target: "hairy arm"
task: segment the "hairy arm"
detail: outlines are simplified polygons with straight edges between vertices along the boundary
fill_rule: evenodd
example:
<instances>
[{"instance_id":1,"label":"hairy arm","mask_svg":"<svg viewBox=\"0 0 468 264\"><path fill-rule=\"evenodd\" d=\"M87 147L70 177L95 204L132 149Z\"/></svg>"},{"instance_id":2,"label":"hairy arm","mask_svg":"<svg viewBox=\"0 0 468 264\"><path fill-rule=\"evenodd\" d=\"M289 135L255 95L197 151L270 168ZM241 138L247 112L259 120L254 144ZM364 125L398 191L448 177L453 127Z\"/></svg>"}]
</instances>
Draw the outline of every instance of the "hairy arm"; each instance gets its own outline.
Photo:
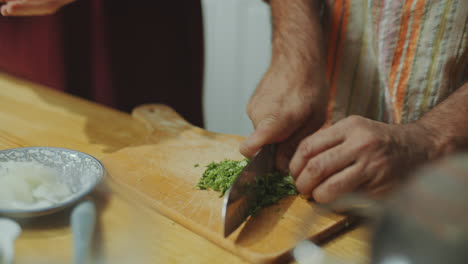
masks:
<instances>
[{"instance_id":1,"label":"hairy arm","mask_svg":"<svg viewBox=\"0 0 468 264\"><path fill-rule=\"evenodd\" d=\"M323 44L322 37L323 37L319 17L320 1L314 0L270 0L273 23L273 39L272 64L281 64L293 71L302 73L301 75L306 76L311 74L310 67L315 71L323 71L325 65Z\"/></svg>"},{"instance_id":2,"label":"hairy arm","mask_svg":"<svg viewBox=\"0 0 468 264\"><path fill-rule=\"evenodd\" d=\"M306 136L316 131L325 122L325 113L328 91L324 77L325 55L322 32L319 15L320 2L316 0L270 0L273 24L272 57L270 66L249 102L247 106L247 113L252 121L255 130L240 147L241 153L248 157L252 156L264 145L274 143L280 143L278 151L277 164L281 169L287 169L289 161L293 154L299 142Z\"/></svg>"},{"instance_id":3,"label":"hairy arm","mask_svg":"<svg viewBox=\"0 0 468 264\"><path fill-rule=\"evenodd\" d=\"M465 83L464 85L433 109L426 114L419 120L417 122L427 129L427 131L433 135L436 143L436 147L433 156L436 157L456 151L467 150L468 148L468 83Z\"/></svg>"}]
</instances>

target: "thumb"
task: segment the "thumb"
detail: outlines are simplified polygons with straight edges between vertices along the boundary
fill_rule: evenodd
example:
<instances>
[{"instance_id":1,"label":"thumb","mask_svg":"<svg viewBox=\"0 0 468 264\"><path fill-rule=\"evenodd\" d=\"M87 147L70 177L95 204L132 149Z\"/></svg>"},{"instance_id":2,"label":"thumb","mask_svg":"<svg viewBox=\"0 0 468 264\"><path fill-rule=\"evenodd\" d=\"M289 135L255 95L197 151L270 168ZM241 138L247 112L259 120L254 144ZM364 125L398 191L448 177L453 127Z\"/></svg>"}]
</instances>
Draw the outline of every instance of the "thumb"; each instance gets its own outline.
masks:
<instances>
[{"instance_id":1,"label":"thumb","mask_svg":"<svg viewBox=\"0 0 468 264\"><path fill-rule=\"evenodd\" d=\"M256 127L255 131L250 135L247 138L240 146L240 153L249 158L253 157L263 146L268 144L280 142L284 140L290 136L297 128L296 126L292 126L290 123L275 117L269 117L260 121Z\"/></svg>"}]
</instances>

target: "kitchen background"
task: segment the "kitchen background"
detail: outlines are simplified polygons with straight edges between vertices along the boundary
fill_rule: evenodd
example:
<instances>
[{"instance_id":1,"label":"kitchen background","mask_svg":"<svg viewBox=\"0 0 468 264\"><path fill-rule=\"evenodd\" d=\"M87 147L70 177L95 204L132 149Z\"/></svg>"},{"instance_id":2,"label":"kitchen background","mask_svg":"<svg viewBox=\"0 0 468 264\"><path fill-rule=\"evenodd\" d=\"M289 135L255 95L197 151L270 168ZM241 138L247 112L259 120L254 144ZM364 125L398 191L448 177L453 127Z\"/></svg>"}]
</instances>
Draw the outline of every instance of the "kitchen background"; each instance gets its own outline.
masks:
<instances>
[{"instance_id":1,"label":"kitchen background","mask_svg":"<svg viewBox=\"0 0 468 264\"><path fill-rule=\"evenodd\" d=\"M270 57L271 24L268 5L260 0L140 1L136 4L125 1L97 0L77 0L62 8L54 15L38 17L0 17L0 70L45 86L72 94L128 112L135 106L146 103L163 103L171 106L190 122L216 132L246 135L253 129L245 113L245 105L267 67Z\"/></svg>"},{"instance_id":2,"label":"kitchen background","mask_svg":"<svg viewBox=\"0 0 468 264\"><path fill-rule=\"evenodd\" d=\"M202 4L205 40L205 65L203 93L203 109L205 125L208 130L225 133L247 135L252 131L252 125L245 112L245 106L248 100L269 64L271 52L271 27L269 6L262 1L253 0L203 0Z\"/></svg>"}]
</instances>

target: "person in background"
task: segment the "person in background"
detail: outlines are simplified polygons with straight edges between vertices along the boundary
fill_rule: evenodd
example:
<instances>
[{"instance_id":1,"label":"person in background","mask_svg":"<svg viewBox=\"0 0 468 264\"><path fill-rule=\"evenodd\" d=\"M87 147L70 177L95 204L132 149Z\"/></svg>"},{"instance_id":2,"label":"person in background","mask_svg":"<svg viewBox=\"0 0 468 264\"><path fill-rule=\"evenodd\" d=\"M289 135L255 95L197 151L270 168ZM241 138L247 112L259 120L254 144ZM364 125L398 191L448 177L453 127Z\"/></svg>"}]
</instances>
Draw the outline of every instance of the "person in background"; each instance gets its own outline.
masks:
<instances>
[{"instance_id":1,"label":"person in background","mask_svg":"<svg viewBox=\"0 0 468 264\"><path fill-rule=\"evenodd\" d=\"M0 9L0 13L4 16L33 16L48 15L53 14L64 5L74 2L75 0L21 0L0 0L0 3L6 3Z\"/></svg>"},{"instance_id":2,"label":"person in background","mask_svg":"<svg viewBox=\"0 0 468 264\"><path fill-rule=\"evenodd\" d=\"M347 192L362 192L374 197L385 194L403 181L406 173L419 164L468 147L468 48L468 1L462 0L441 1L421 0L352 0L270 0L273 27L272 54L270 66L247 105L247 113L254 126L254 131L240 146L241 153L252 158L265 144L278 143L277 166L292 173L299 191L321 203L331 202Z\"/></svg>"},{"instance_id":3,"label":"person in background","mask_svg":"<svg viewBox=\"0 0 468 264\"><path fill-rule=\"evenodd\" d=\"M107 0L0 0L0 70L54 89L70 93L128 112L141 103L162 103L173 107L191 123L198 126L203 126L201 101L202 81L202 36L201 7L199 1L186 1L182 4L172 1L149 1L141 2L136 5Z\"/></svg>"}]
</instances>

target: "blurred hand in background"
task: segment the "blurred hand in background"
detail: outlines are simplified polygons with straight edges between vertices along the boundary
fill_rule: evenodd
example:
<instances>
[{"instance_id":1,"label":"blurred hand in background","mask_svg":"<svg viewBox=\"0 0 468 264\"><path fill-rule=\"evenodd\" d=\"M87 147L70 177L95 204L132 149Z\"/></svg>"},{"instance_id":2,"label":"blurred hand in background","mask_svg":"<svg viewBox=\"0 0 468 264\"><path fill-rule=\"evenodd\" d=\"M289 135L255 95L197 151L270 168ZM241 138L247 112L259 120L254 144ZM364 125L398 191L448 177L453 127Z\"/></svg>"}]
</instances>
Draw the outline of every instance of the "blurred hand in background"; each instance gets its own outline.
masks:
<instances>
[{"instance_id":1,"label":"blurred hand in background","mask_svg":"<svg viewBox=\"0 0 468 264\"><path fill-rule=\"evenodd\" d=\"M76 0L0 0L0 3L4 3L3 4L0 9L1 15L6 16L38 16L54 14L56 12L62 7L66 5L75 1Z\"/></svg>"}]
</instances>

